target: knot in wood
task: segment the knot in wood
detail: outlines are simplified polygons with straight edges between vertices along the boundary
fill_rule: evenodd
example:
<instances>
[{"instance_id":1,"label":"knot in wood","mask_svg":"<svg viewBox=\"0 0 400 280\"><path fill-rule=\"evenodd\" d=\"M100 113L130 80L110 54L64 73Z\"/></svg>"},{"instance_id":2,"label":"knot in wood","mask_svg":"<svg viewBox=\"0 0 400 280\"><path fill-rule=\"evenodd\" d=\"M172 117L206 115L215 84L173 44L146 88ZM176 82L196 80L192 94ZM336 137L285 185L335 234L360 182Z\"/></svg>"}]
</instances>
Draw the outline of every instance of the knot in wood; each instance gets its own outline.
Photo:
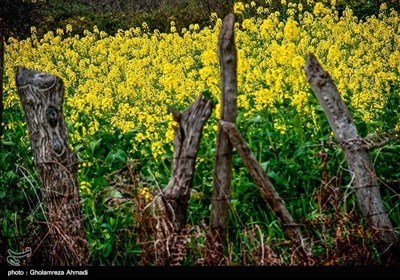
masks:
<instances>
[{"instance_id":1,"label":"knot in wood","mask_svg":"<svg viewBox=\"0 0 400 280\"><path fill-rule=\"evenodd\" d=\"M47 107L46 113L47 121L48 121L51 127L55 128L57 126L58 120L58 109L51 105Z\"/></svg>"},{"instance_id":2,"label":"knot in wood","mask_svg":"<svg viewBox=\"0 0 400 280\"><path fill-rule=\"evenodd\" d=\"M63 147L64 147L56 133L53 133L52 138L52 145L53 149L56 153L56 154L60 155L63 154Z\"/></svg>"},{"instance_id":3,"label":"knot in wood","mask_svg":"<svg viewBox=\"0 0 400 280\"><path fill-rule=\"evenodd\" d=\"M329 76L326 73L322 72L318 72L316 75L316 82L317 86L321 88L322 87L327 83L327 80Z\"/></svg>"}]
</instances>

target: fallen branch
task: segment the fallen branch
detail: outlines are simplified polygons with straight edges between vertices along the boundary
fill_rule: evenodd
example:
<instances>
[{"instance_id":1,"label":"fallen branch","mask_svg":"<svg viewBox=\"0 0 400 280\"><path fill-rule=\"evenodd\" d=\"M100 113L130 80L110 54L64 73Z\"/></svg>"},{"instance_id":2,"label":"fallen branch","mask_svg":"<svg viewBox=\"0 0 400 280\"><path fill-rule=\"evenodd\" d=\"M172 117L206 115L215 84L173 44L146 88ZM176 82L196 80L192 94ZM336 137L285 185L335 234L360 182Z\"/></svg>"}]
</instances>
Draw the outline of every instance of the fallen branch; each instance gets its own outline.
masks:
<instances>
[{"instance_id":1,"label":"fallen branch","mask_svg":"<svg viewBox=\"0 0 400 280\"><path fill-rule=\"evenodd\" d=\"M243 160L252 177L259 189L262 195L267 202L269 206L274 213L284 229L287 235L299 248L298 254L299 252L300 257L308 259L312 258L312 253L301 232L298 224L295 223L293 218L287 209L283 201L264 172L261 166L258 162L241 135L235 124L229 122L221 121L220 122L221 127L227 132L232 143Z\"/></svg>"}]
</instances>

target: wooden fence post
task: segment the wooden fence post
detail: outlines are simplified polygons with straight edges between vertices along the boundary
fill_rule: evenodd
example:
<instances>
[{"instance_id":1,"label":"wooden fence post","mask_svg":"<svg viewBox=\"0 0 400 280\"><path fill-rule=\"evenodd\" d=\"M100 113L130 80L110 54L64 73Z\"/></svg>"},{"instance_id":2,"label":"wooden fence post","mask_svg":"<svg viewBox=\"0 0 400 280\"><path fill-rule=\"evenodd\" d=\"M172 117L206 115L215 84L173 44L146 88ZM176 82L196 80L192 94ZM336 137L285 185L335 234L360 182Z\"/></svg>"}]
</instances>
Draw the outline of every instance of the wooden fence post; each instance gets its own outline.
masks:
<instances>
[{"instance_id":1,"label":"wooden fence post","mask_svg":"<svg viewBox=\"0 0 400 280\"><path fill-rule=\"evenodd\" d=\"M329 75L321 66L314 55L310 55L305 65L305 70L309 84L324 110L330 125L335 135L336 140L343 149L347 161L353 178L353 185L358 202L359 207L365 220L374 233L375 232L379 240L385 244L398 243L398 239L388 215L384 209L373 164L368 153L368 149L363 140L358 133L356 127L351 118L351 115L341 97L333 81Z\"/></svg>"},{"instance_id":2,"label":"wooden fence post","mask_svg":"<svg viewBox=\"0 0 400 280\"><path fill-rule=\"evenodd\" d=\"M42 185L43 199L46 210L46 216L49 223L51 265L70 266L88 265L88 249L84 224L81 209L81 203L77 183L77 156L70 150L67 132L62 109L64 90L63 81L56 76L19 67L17 71L16 80L19 95L25 114L35 164L38 170Z\"/></svg>"},{"instance_id":3,"label":"wooden fence post","mask_svg":"<svg viewBox=\"0 0 400 280\"><path fill-rule=\"evenodd\" d=\"M213 264L220 264L223 257L223 251L228 224L232 174L232 145L227 134L219 124L217 135L216 152L216 157L214 171L214 187L212 197L211 222L211 227L209 235L207 239L207 251L210 253L207 259ZM224 18L219 37L219 55L221 82L221 96L220 119L224 121L235 123L237 112L237 100L236 96L237 90L237 52L234 37L234 29L235 17L232 13Z\"/></svg>"},{"instance_id":4,"label":"wooden fence post","mask_svg":"<svg viewBox=\"0 0 400 280\"><path fill-rule=\"evenodd\" d=\"M213 103L201 94L196 101L186 110L182 112L178 112L170 107L170 111L178 125L175 129L174 142L174 158L172 168L172 176L166 188L155 199L157 226L155 234L156 262L157 265L180 265L185 255L186 250L185 245L186 239L184 231L186 224L187 209L191 191L198 149L201 140L202 130L212 111Z\"/></svg>"}]
</instances>

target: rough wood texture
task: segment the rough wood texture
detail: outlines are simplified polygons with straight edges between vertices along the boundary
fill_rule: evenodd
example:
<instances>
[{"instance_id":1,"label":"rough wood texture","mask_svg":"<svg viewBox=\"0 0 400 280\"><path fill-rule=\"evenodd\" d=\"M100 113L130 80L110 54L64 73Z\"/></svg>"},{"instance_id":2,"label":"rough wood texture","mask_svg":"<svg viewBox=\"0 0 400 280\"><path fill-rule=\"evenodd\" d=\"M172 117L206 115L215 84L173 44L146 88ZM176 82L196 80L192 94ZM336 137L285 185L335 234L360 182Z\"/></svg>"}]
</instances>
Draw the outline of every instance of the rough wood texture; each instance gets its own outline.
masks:
<instances>
[{"instance_id":1,"label":"rough wood texture","mask_svg":"<svg viewBox=\"0 0 400 280\"><path fill-rule=\"evenodd\" d=\"M310 259L312 255L311 251L302 234L298 224L295 223L293 218L287 209L283 201L262 169L262 168L251 151L234 124L230 122L220 121L220 124L224 130L228 133L232 143L243 160L252 177L259 189L262 195L267 202L269 206L279 220L287 235L299 248L296 252L301 258Z\"/></svg>"},{"instance_id":2,"label":"rough wood texture","mask_svg":"<svg viewBox=\"0 0 400 280\"><path fill-rule=\"evenodd\" d=\"M80 198L77 185L77 156L70 150L62 109L64 89L62 80L56 76L19 67L17 71L16 81L19 95L26 117L35 164L38 170L42 185L43 197L51 240L50 245L51 265L67 265L71 266L86 265L88 261L88 251L85 228L83 222Z\"/></svg>"},{"instance_id":3,"label":"rough wood texture","mask_svg":"<svg viewBox=\"0 0 400 280\"><path fill-rule=\"evenodd\" d=\"M178 265L182 263L186 250L186 241L185 232L187 208L193 179L198 148L201 138L202 130L212 111L213 105L212 101L208 100L201 94L196 101L186 110L182 112L178 112L171 108L170 110L179 126L175 128L174 143L174 157L172 169L172 176L167 186L160 195L157 196L155 201L156 209L156 231L155 235L156 243L156 265Z\"/></svg>"},{"instance_id":4,"label":"rough wood texture","mask_svg":"<svg viewBox=\"0 0 400 280\"><path fill-rule=\"evenodd\" d=\"M176 228L180 229L186 225L186 214L195 168L195 164L203 127L211 114L213 106L212 101L208 100L201 94L198 99L184 112L178 112L171 108L170 110L179 126L175 128L174 135L174 158L172 170L172 176L167 186L164 190L164 196L174 211L175 217Z\"/></svg>"},{"instance_id":5,"label":"rough wood texture","mask_svg":"<svg viewBox=\"0 0 400 280\"><path fill-rule=\"evenodd\" d=\"M220 248L216 250L222 252L222 251L228 225L229 207L231 192L232 166L232 145L226 132L219 125L217 134L216 153L216 157L214 171L214 187L212 197L211 224L211 236L212 242L208 245L209 249ZM233 14L229 14L224 18L219 37L219 56L221 79L221 99L220 116L221 120L232 122L236 122L237 108L236 94L237 90L237 53L234 38L234 26L235 18ZM219 263L219 256L215 262Z\"/></svg>"},{"instance_id":6,"label":"rough wood texture","mask_svg":"<svg viewBox=\"0 0 400 280\"><path fill-rule=\"evenodd\" d=\"M356 127L351 118L351 115L342 99L336 87L328 73L324 71L314 55L310 55L309 59L306 61L305 70L309 84L323 108L336 139L343 149L353 178L353 185L360 209L364 218L369 226L383 243L397 243L398 239L391 222L387 214L384 209L373 164L369 156L367 148L363 140L358 133Z\"/></svg>"}]
</instances>

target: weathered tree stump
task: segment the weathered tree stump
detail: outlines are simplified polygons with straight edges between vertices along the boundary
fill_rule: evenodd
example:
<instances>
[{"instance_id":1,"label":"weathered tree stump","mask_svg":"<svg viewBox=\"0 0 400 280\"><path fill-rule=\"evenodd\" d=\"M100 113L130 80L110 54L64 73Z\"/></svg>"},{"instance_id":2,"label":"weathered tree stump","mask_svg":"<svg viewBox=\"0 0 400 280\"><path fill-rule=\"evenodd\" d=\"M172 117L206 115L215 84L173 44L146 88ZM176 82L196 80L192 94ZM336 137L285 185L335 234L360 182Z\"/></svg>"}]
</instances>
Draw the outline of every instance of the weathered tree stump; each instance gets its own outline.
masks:
<instances>
[{"instance_id":1,"label":"weathered tree stump","mask_svg":"<svg viewBox=\"0 0 400 280\"><path fill-rule=\"evenodd\" d=\"M232 169L232 145L226 132L219 125L217 133L216 156L214 171L214 187L212 197L212 203L210 231L207 238L207 247L208 255L207 259L210 265L220 265L223 257L223 252L228 224L231 191ZM232 13L224 18L219 37L219 55L221 82L221 95L220 118L221 120L235 123L237 112L237 52L234 37L234 29L235 17Z\"/></svg>"},{"instance_id":2,"label":"weathered tree stump","mask_svg":"<svg viewBox=\"0 0 400 280\"><path fill-rule=\"evenodd\" d=\"M64 89L63 82L60 78L46 73L34 71L19 67L17 71L16 82L20 99L24 110L35 164L38 170L42 186L43 197L50 236L50 247L51 265L70 266L87 265L88 259L88 250L85 227L84 227L79 193L77 185L77 156L70 150L67 132L62 109Z\"/></svg>"},{"instance_id":3,"label":"weathered tree stump","mask_svg":"<svg viewBox=\"0 0 400 280\"><path fill-rule=\"evenodd\" d=\"M300 258L304 260L305 264L308 264L312 257L311 249L305 240L300 229L300 225L295 223L293 218L287 209L283 201L264 172L262 168L244 140L241 135L235 124L228 122L220 121L221 126L229 135L231 141L236 148L236 149L250 173L254 181L258 187L263 197L280 222L287 235L293 242L297 249L295 252Z\"/></svg>"},{"instance_id":4,"label":"weathered tree stump","mask_svg":"<svg viewBox=\"0 0 400 280\"><path fill-rule=\"evenodd\" d=\"M358 133L355 125L352 120L351 115L341 97L333 81L329 75L321 66L314 55L311 55L306 62L305 69L308 81L319 102L323 108L332 129L335 135L336 140L343 149L347 161L353 178L353 185L360 209L363 217L369 226L383 244L398 243L398 239L388 215L384 209L373 164L368 153L368 147Z\"/></svg>"},{"instance_id":5,"label":"weathered tree stump","mask_svg":"<svg viewBox=\"0 0 400 280\"><path fill-rule=\"evenodd\" d=\"M169 109L178 125L175 129L174 142L174 156L172 168L172 176L166 188L155 199L157 225L155 234L156 244L156 265L180 265L186 253L186 241L185 232L187 209L195 168L196 159L203 128L212 111L213 103L201 94L197 100L186 110L182 112L178 112L171 108Z\"/></svg>"}]
</instances>

